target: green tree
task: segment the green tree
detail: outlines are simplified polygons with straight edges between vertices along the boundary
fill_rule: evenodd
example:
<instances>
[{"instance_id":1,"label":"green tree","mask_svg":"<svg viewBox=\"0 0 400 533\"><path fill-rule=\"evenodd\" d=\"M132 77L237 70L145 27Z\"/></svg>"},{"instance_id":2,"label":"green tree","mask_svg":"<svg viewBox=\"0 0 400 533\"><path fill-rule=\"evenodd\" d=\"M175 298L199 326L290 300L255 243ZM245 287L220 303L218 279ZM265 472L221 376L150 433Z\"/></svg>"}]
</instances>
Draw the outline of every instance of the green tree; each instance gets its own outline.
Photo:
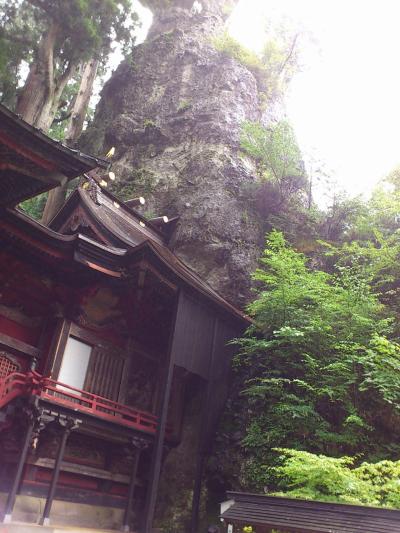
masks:
<instances>
[{"instance_id":1,"label":"green tree","mask_svg":"<svg viewBox=\"0 0 400 533\"><path fill-rule=\"evenodd\" d=\"M75 144L82 130L97 73L105 63L115 43L120 43L126 54L133 43L133 31L137 22L137 15L132 11L130 0L12 0L0 0L0 7L4 8L2 18L2 28L0 32L0 72L6 73L0 86L1 98L10 105L14 104L12 97L21 81L21 65L28 65L29 71L24 84L18 90L15 109L26 121L46 131L51 130L52 135L65 140L71 147ZM45 207L42 222L48 223L65 200L66 187L50 191ZM42 199L36 203L32 211L36 214L43 204Z\"/></svg>"},{"instance_id":2,"label":"green tree","mask_svg":"<svg viewBox=\"0 0 400 533\"><path fill-rule=\"evenodd\" d=\"M283 231L290 241L294 243L303 250L309 251L315 248L322 213L313 205L309 201L309 182L304 166L301 152L291 125L286 121L281 121L266 127L257 122L244 122L242 126L241 145L244 155L249 156L257 164L258 179L246 192L250 202L254 204L265 223L265 230L269 231L274 228Z\"/></svg>"},{"instance_id":3,"label":"green tree","mask_svg":"<svg viewBox=\"0 0 400 533\"><path fill-rule=\"evenodd\" d=\"M300 150L297 143L293 129L287 121L281 121L268 128L257 122L245 122L242 126L241 145L242 149L256 161L261 175L266 180L270 180L276 183L281 190L283 196L299 189L304 185L304 179L305 171Z\"/></svg>"},{"instance_id":4,"label":"green tree","mask_svg":"<svg viewBox=\"0 0 400 533\"><path fill-rule=\"evenodd\" d=\"M337 456L362 452L372 457L400 451L395 443L393 422L398 416L396 403L400 396L393 384L400 379L400 354L397 345L384 338L391 331L391 321L384 316L384 308L370 289L367 276L362 269L354 269L343 266L334 275L310 268L305 256L288 245L281 233L274 231L267 238L267 247L261 260L261 267L253 275L257 288L257 296L248 309L254 320L246 335L239 340L240 352L235 361L242 392L237 401L244 416L245 434L241 444L248 458L242 469L244 484L259 487L274 483L273 471L265 468L274 464L271 447L288 447Z\"/></svg>"},{"instance_id":5,"label":"green tree","mask_svg":"<svg viewBox=\"0 0 400 533\"><path fill-rule=\"evenodd\" d=\"M346 457L334 458L302 451L289 449L277 449L282 464L274 469L281 491L275 495L283 495L296 498L311 499L322 501L400 508L400 461L392 461L386 460L375 463L364 462L357 466L357 459L353 457Z\"/></svg>"},{"instance_id":6,"label":"green tree","mask_svg":"<svg viewBox=\"0 0 400 533\"><path fill-rule=\"evenodd\" d=\"M367 276L372 291L387 308L396 319L395 323L399 324L400 314L400 191L398 185L398 171L394 171L374 190L370 199L366 203L358 199L338 202L337 207L328 213L319 232L321 237L328 240L329 244L325 244L325 256L321 252L321 261L328 270L333 272L343 267L357 269L362 269ZM396 336L400 333L399 327L395 326Z\"/></svg>"},{"instance_id":7,"label":"green tree","mask_svg":"<svg viewBox=\"0 0 400 533\"><path fill-rule=\"evenodd\" d=\"M43 193L39 195L29 199L21 203L19 207L31 217L36 220L40 220L47 200L48 193Z\"/></svg>"},{"instance_id":8,"label":"green tree","mask_svg":"<svg viewBox=\"0 0 400 533\"><path fill-rule=\"evenodd\" d=\"M24 2L21 6L21 0L0 0L0 101L11 108L15 107L18 86L21 81L21 66L22 62L29 63L32 55L32 42L40 39L40 31L36 25L32 15L32 11Z\"/></svg>"},{"instance_id":9,"label":"green tree","mask_svg":"<svg viewBox=\"0 0 400 533\"><path fill-rule=\"evenodd\" d=\"M243 45L226 31L212 39L213 46L219 51L235 60L247 68L255 77L259 91L260 107L262 111L271 106L281 101L292 78L299 68L299 33L290 30L286 27L282 26L273 28L269 26L266 30L265 41L262 52L258 54Z\"/></svg>"},{"instance_id":10,"label":"green tree","mask_svg":"<svg viewBox=\"0 0 400 533\"><path fill-rule=\"evenodd\" d=\"M117 41L128 47L132 41L131 25L127 24L127 19L136 22L136 16L131 12L129 0L29 0L15 1L8 5L8 0L1 0L4 10L2 30L0 34L0 49L3 53L1 70L10 65L19 65L13 83L15 87L18 76L18 69L23 59L29 63L29 71L25 83L19 90L15 110L28 122L47 131L50 127L62 101L63 93L69 81L75 76L80 65L94 57L103 58L109 54L113 42ZM10 85L10 80L3 88L3 94ZM20 43L15 49L12 43Z\"/></svg>"}]
</instances>

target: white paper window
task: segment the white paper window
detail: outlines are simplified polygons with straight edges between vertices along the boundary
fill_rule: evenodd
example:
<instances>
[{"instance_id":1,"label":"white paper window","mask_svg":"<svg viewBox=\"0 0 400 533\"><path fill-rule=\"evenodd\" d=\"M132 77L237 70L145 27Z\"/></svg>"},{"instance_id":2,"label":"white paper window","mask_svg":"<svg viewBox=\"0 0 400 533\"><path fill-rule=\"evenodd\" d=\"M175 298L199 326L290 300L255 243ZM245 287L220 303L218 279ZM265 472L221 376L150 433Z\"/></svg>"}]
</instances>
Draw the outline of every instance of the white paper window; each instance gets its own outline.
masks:
<instances>
[{"instance_id":1,"label":"white paper window","mask_svg":"<svg viewBox=\"0 0 400 533\"><path fill-rule=\"evenodd\" d=\"M78 389L83 389L92 349L92 346L85 343L70 336L67 341L57 381Z\"/></svg>"}]
</instances>

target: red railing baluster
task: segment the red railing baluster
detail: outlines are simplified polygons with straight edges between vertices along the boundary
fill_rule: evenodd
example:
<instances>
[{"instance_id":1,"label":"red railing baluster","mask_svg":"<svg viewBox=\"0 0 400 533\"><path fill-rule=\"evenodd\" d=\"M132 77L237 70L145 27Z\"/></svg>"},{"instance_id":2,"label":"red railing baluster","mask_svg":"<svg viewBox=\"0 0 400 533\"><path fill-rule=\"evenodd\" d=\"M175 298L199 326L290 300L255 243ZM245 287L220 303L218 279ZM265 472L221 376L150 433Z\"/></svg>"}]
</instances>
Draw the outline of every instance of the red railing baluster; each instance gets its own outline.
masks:
<instances>
[{"instance_id":1,"label":"red railing baluster","mask_svg":"<svg viewBox=\"0 0 400 533\"><path fill-rule=\"evenodd\" d=\"M85 412L110 421L150 433L155 433L157 428L157 417L153 415L93 394L56 381L48 377L44 377L36 372L13 373L0 380L0 409L18 396L33 394L47 400L73 409L77 411ZM167 426L167 436L172 434L171 425Z\"/></svg>"}]
</instances>

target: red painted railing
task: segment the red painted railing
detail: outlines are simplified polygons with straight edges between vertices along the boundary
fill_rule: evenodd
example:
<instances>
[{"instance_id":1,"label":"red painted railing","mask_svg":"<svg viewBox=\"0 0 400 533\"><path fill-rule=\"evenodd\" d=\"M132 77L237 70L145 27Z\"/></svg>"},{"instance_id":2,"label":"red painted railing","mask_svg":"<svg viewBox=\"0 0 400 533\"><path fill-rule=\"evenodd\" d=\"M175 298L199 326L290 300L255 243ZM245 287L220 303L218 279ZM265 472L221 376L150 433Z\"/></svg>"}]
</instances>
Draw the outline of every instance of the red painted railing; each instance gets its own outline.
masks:
<instances>
[{"instance_id":1,"label":"red painted railing","mask_svg":"<svg viewBox=\"0 0 400 533\"><path fill-rule=\"evenodd\" d=\"M75 411L93 415L99 418L111 421L115 423L149 433L154 434L157 428L157 417L149 413L135 409L85 391L80 390L63 383L58 382L50 378L44 377L36 372L29 372L25 374L19 373L13 373L0 381L0 409L17 397L35 395L51 402L66 407ZM171 432L171 428L167 425L167 437Z\"/></svg>"},{"instance_id":2,"label":"red painted railing","mask_svg":"<svg viewBox=\"0 0 400 533\"><path fill-rule=\"evenodd\" d=\"M23 374L21 373L12 373L0 380L0 408L6 405L15 398L19 396L28 394L30 390L34 388L36 380L34 373Z\"/></svg>"}]
</instances>

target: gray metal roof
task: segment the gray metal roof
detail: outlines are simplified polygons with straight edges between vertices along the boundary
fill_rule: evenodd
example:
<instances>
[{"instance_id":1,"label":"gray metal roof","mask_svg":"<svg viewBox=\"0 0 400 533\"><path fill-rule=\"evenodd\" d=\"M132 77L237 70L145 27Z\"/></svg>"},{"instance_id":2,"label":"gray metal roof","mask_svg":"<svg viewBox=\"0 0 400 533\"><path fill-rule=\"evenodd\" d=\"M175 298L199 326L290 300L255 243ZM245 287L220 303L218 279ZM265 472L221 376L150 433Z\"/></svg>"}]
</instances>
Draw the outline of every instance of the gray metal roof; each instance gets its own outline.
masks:
<instances>
[{"instance_id":1,"label":"gray metal roof","mask_svg":"<svg viewBox=\"0 0 400 533\"><path fill-rule=\"evenodd\" d=\"M239 523L245 525L261 526L263 528L274 528L284 532L299 533L400 533L400 510L314 501L309 501L246 493L228 492L227 496L231 503L225 503L225 509L220 516L228 523Z\"/></svg>"}]
</instances>

